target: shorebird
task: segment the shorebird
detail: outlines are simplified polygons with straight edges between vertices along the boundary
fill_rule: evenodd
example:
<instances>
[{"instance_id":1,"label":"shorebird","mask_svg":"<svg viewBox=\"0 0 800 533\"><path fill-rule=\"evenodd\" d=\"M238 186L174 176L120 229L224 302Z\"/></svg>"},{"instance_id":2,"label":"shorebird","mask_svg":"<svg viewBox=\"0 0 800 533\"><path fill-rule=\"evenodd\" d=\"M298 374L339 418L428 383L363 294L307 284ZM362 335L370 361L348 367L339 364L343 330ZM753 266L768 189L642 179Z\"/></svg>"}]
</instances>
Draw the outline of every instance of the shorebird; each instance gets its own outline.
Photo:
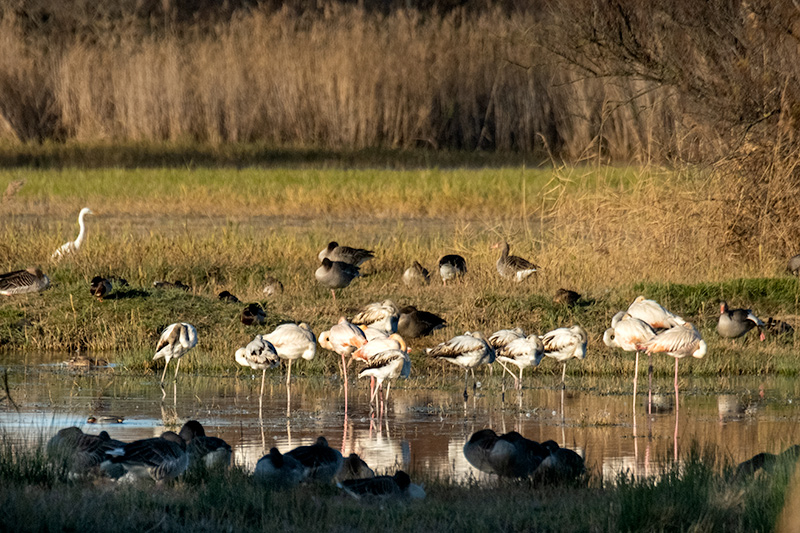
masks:
<instances>
[{"instance_id":1,"label":"shorebird","mask_svg":"<svg viewBox=\"0 0 800 533\"><path fill-rule=\"evenodd\" d=\"M336 241L331 241L318 255L319 260L322 261L326 258L334 262L343 262L358 267L374 257L374 252L369 250L358 248L354 248L346 246L340 246Z\"/></svg>"},{"instance_id":2,"label":"shorebird","mask_svg":"<svg viewBox=\"0 0 800 533\"><path fill-rule=\"evenodd\" d=\"M122 465L124 475L119 479L131 481L146 479L151 479L157 482L163 482L174 479L186 471L189 465L189 457L186 451L186 443L181 437L173 432L169 431L162 433L161 437L138 440L109 451L106 455L107 459L100 465L101 469L115 477L114 473Z\"/></svg>"},{"instance_id":3,"label":"shorebird","mask_svg":"<svg viewBox=\"0 0 800 533\"><path fill-rule=\"evenodd\" d=\"M539 267L532 263L518 256L509 255L510 246L506 241L501 243L497 243L492 246L493 249L501 248L501 255L496 262L496 268L501 277L512 279L519 283L538 271Z\"/></svg>"},{"instance_id":4,"label":"shorebird","mask_svg":"<svg viewBox=\"0 0 800 533\"><path fill-rule=\"evenodd\" d=\"M370 303L354 316L351 322L354 324L379 329L388 335L397 332L400 311L395 303L391 299L387 299L381 302Z\"/></svg>"},{"instance_id":5,"label":"shorebird","mask_svg":"<svg viewBox=\"0 0 800 533\"><path fill-rule=\"evenodd\" d=\"M10 296L16 294L21 294L41 291L49 287L50 283L49 277L44 274L39 267L29 267L31 268L11 272L0 275L0 295Z\"/></svg>"},{"instance_id":6,"label":"shorebird","mask_svg":"<svg viewBox=\"0 0 800 533\"><path fill-rule=\"evenodd\" d=\"M298 325L293 323L280 324L274 331L261 337L271 342L280 358L288 360L288 367L286 380L287 386L290 384L292 362L297 359L302 358L306 360L311 360L315 357L316 351L316 338L310 328L305 322Z\"/></svg>"},{"instance_id":7,"label":"shorebird","mask_svg":"<svg viewBox=\"0 0 800 533\"><path fill-rule=\"evenodd\" d=\"M466 262L462 256L455 254L449 254L440 258L438 264L440 276L443 280L443 284L446 285L447 281L461 277L465 275L467 271Z\"/></svg>"},{"instance_id":8,"label":"shorebird","mask_svg":"<svg viewBox=\"0 0 800 533\"><path fill-rule=\"evenodd\" d=\"M442 328L446 326L446 320L437 315L426 311L420 311L414 306L409 305L401 309L397 329L398 333L405 338L412 339L424 336L431 334L434 330Z\"/></svg>"},{"instance_id":9,"label":"shorebird","mask_svg":"<svg viewBox=\"0 0 800 533\"><path fill-rule=\"evenodd\" d=\"M564 327L556 329L547 333L541 337L544 349L544 355L555 359L563 363L562 377L561 384L562 390L565 386L565 379L566 363L569 359L574 358L581 360L585 358L588 339L586 331L580 325L576 325L568 328Z\"/></svg>"},{"instance_id":10,"label":"shorebird","mask_svg":"<svg viewBox=\"0 0 800 533\"><path fill-rule=\"evenodd\" d=\"M762 329L765 323L755 316L750 309L729 309L727 302L721 300L720 307L720 314L717 326L717 332L721 337L730 338L736 338L742 336L755 327L758 327L760 340L765 340L765 335Z\"/></svg>"},{"instance_id":11,"label":"shorebird","mask_svg":"<svg viewBox=\"0 0 800 533\"><path fill-rule=\"evenodd\" d=\"M521 390L523 369L533 366L538 366L544 355L544 346L540 338L537 335L533 334L526 337L518 338L497 349L497 359L501 364L505 370L511 374L515 381L515 388ZM519 377L510 372L504 363L508 363L513 364L519 368Z\"/></svg>"},{"instance_id":12,"label":"shorebird","mask_svg":"<svg viewBox=\"0 0 800 533\"><path fill-rule=\"evenodd\" d=\"M414 261L412 265L403 272L402 279L406 286L426 285L430 283L430 275L428 270L421 265L418 261Z\"/></svg>"},{"instance_id":13,"label":"shorebird","mask_svg":"<svg viewBox=\"0 0 800 533\"><path fill-rule=\"evenodd\" d=\"M86 214L94 214L88 207L84 207L80 212L78 217L79 229L79 233L76 239L65 243L52 254L52 259L59 259L65 256L65 255L77 252L80 248L85 239L86 233L86 228L84 219Z\"/></svg>"},{"instance_id":14,"label":"shorebird","mask_svg":"<svg viewBox=\"0 0 800 533\"><path fill-rule=\"evenodd\" d=\"M182 356L197 345L197 334L196 329L193 325L181 322L172 324L163 330L160 337L153 360L164 358L165 364L160 383L164 384L164 379L168 365L171 359L177 359L175 374L176 379Z\"/></svg>"},{"instance_id":15,"label":"shorebird","mask_svg":"<svg viewBox=\"0 0 800 533\"><path fill-rule=\"evenodd\" d=\"M288 489L297 485L306 478L306 467L301 464L298 460L291 456L286 454L281 454L277 448L273 447L268 454L264 456L257 462L254 473L254 479L257 481L275 489Z\"/></svg>"},{"instance_id":16,"label":"shorebird","mask_svg":"<svg viewBox=\"0 0 800 533\"><path fill-rule=\"evenodd\" d=\"M262 370L262 376L259 400L259 409L260 413L263 397L266 370L277 367L280 363L280 359L273 344L266 339L263 335L256 335L254 339L245 347L237 349L235 353L235 358L236 362L243 366L251 368L255 370Z\"/></svg>"},{"instance_id":17,"label":"shorebird","mask_svg":"<svg viewBox=\"0 0 800 533\"><path fill-rule=\"evenodd\" d=\"M307 478L325 483L330 483L340 470L343 464L343 458L341 452L329 447L326 437L320 436L313 445L307 446L299 446L283 455L292 457L298 461L305 467Z\"/></svg>"},{"instance_id":18,"label":"shorebird","mask_svg":"<svg viewBox=\"0 0 800 533\"><path fill-rule=\"evenodd\" d=\"M465 369L465 378L464 401L468 400L467 385L470 372L473 376L473 390L477 389L474 374L474 368L483 364L491 364L495 359L495 353L480 332L467 332L463 335L457 336L432 348L427 349L427 353L433 357L440 358L460 366Z\"/></svg>"},{"instance_id":19,"label":"shorebird","mask_svg":"<svg viewBox=\"0 0 800 533\"><path fill-rule=\"evenodd\" d=\"M315 272L315 279L322 285L330 289L334 300L335 300L335 289L344 288L350 285L353 279L360 276L360 269L356 266L345 262L337 261L332 261L326 257L322 261L321 265Z\"/></svg>"}]
</instances>

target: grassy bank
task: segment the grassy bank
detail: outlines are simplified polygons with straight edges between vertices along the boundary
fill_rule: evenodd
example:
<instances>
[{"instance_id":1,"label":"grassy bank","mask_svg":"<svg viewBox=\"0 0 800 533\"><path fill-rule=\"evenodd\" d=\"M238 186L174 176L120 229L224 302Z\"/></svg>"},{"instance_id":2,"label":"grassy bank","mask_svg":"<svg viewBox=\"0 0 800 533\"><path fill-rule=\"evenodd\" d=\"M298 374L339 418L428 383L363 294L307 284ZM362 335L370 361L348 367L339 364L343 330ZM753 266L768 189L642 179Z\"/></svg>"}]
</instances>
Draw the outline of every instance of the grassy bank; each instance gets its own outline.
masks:
<instances>
[{"instance_id":1,"label":"grassy bank","mask_svg":"<svg viewBox=\"0 0 800 533\"><path fill-rule=\"evenodd\" d=\"M184 479L167 486L118 486L108 483L69 481L63 471L48 466L40 450L17 449L6 443L0 452L0 503L4 509L2 523L11 531L38 531L44 529L99 531L103 532L160 529L175 531L261 531L265 530L302 531L324 529L329 531L375 529L397 531L487 529L507 531L718 531L735 532L775 530L792 474L793 464L779 463L769 474L739 481L713 453L692 453L679 464L671 464L662 477L637 480L621 477L616 485L603 487L590 480L589 485L573 487L530 486L526 483L506 482L486 485L452 483L445 479L431 479L419 472L411 472L413 482L425 484L427 499L414 501L357 501L331 487L310 485L286 492L272 492L256 484L239 468L203 479Z\"/></svg>"}]
</instances>

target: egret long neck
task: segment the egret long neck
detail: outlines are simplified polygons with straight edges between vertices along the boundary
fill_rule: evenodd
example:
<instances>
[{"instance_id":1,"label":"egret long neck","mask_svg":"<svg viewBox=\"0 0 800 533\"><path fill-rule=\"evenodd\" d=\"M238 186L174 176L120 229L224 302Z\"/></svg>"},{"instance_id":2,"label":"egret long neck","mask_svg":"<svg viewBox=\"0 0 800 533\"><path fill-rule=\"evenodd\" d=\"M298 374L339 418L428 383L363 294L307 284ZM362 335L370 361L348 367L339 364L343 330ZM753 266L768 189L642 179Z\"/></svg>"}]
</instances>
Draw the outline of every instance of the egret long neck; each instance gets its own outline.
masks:
<instances>
[{"instance_id":1,"label":"egret long neck","mask_svg":"<svg viewBox=\"0 0 800 533\"><path fill-rule=\"evenodd\" d=\"M79 225L79 233L74 243L75 248L79 248L85 238L86 228L84 219L85 215L85 212L81 212L78 219Z\"/></svg>"}]
</instances>

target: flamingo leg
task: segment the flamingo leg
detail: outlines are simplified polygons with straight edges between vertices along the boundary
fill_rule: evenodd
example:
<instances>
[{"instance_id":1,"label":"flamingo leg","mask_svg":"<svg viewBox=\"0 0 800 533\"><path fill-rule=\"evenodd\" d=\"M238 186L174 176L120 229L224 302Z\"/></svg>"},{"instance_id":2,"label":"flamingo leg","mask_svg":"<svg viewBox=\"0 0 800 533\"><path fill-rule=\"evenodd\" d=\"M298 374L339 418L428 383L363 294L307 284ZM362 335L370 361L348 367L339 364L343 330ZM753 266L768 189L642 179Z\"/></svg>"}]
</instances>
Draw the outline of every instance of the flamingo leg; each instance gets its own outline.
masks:
<instances>
[{"instance_id":1,"label":"flamingo leg","mask_svg":"<svg viewBox=\"0 0 800 533\"><path fill-rule=\"evenodd\" d=\"M373 389L370 396L370 404L372 404L376 397L380 389L381 385L379 383L377 387L373 387Z\"/></svg>"},{"instance_id":2,"label":"flamingo leg","mask_svg":"<svg viewBox=\"0 0 800 533\"><path fill-rule=\"evenodd\" d=\"M390 391L391 381L387 381L387 385L385 395L384 401L388 402L389 393Z\"/></svg>"},{"instance_id":3,"label":"flamingo leg","mask_svg":"<svg viewBox=\"0 0 800 533\"><path fill-rule=\"evenodd\" d=\"M632 407L633 412L634 424L635 425L636 412L637 390L638 375L639 361L639 352L637 349L636 353L635 366L633 388L633 409Z\"/></svg>"},{"instance_id":4,"label":"flamingo leg","mask_svg":"<svg viewBox=\"0 0 800 533\"><path fill-rule=\"evenodd\" d=\"M475 378L474 369L470 369L470 372L472 376L473 382L473 396L475 393L477 388L477 384Z\"/></svg>"},{"instance_id":5,"label":"flamingo leg","mask_svg":"<svg viewBox=\"0 0 800 533\"><path fill-rule=\"evenodd\" d=\"M177 379L178 371L181 361L180 357L177 361L174 377L175 382ZM166 370L166 367L165 368Z\"/></svg>"},{"instance_id":6,"label":"flamingo leg","mask_svg":"<svg viewBox=\"0 0 800 533\"><path fill-rule=\"evenodd\" d=\"M260 419L262 417L263 397L264 388L265 380L266 368L262 369L262 376L260 393L259 400L259 415Z\"/></svg>"},{"instance_id":7,"label":"flamingo leg","mask_svg":"<svg viewBox=\"0 0 800 533\"><path fill-rule=\"evenodd\" d=\"M648 365L649 363L648 372L648 416L652 415L652 379L653 373L652 354L648 351Z\"/></svg>"},{"instance_id":8,"label":"flamingo leg","mask_svg":"<svg viewBox=\"0 0 800 533\"><path fill-rule=\"evenodd\" d=\"M467 387L468 381L469 373L467 369L465 369L465 385L463 395L465 403L468 399Z\"/></svg>"},{"instance_id":9,"label":"flamingo leg","mask_svg":"<svg viewBox=\"0 0 800 533\"><path fill-rule=\"evenodd\" d=\"M562 390L565 389L565 377L566 367L566 363L564 363L563 366L562 374L561 385Z\"/></svg>"},{"instance_id":10,"label":"flamingo leg","mask_svg":"<svg viewBox=\"0 0 800 533\"><path fill-rule=\"evenodd\" d=\"M165 365L162 375L160 383L163 385L166 372L170 359L166 357L165 361Z\"/></svg>"},{"instance_id":11,"label":"flamingo leg","mask_svg":"<svg viewBox=\"0 0 800 533\"><path fill-rule=\"evenodd\" d=\"M332 290L331 288L332 298L335 303L336 298L335 296L335 292L333 288Z\"/></svg>"},{"instance_id":12,"label":"flamingo leg","mask_svg":"<svg viewBox=\"0 0 800 533\"><path fill-rule=\"evenodd\" d=\"M286 381L287 388L290 384L292 360L292 359L289 359L288 366Z\"/></svg>"},{"instance_id":13,"label":"flamingo leg","mask_svg":"<svg viewBox=\"0 0 800 533\"><path fill-rule=\"evenodd\" d=\"M346 414L348 410L348 383L346 370L345 356L343 352L341 355L342 359L342 370L343 370L342 374L344 385L345 412Z\"/></svg>"},{"instance_id":14,"label":"flamingo leg","mask_svg":"<svg viewBox=\"0 0 800 533\"><path fill-rule=\"evenodd\" d=\"M512 372L510 370L505 364L504 362L498 360L497 362L504 368L504 370L510 374L516 381L516 375Z\"/></svg>"},{"instance_id":15,"label":"flamingo leg","mask_svg":"<svg viewBox=\"0 0 800 533\"><path fill-rule=\"evenodd\" d=\"M675 358L675 374L674 385L676 398L675 401L676 417L679 409L678 396L678 358Z\"/></svg>"},{"instance_id":16,"label":"flamingo leg","mask_svg":"<svg viewBox=\"0 0 800 533\"><path fill-rule=\"evenodd\" d=\"M518 384L518 390L522 391L522 381L523 369L521 366L520 369Z\"/></svg>"}]
</instances>

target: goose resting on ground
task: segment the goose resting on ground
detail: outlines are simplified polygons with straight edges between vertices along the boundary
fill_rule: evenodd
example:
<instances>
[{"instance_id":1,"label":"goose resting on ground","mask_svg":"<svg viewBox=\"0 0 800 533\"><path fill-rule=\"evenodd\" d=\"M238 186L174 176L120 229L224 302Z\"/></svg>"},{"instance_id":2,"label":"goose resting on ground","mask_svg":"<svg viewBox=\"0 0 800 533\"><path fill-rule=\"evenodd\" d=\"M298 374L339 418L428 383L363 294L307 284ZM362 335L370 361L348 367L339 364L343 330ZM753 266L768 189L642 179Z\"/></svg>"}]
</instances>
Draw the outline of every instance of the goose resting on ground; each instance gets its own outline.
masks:
<instances>
[{"instance_id":1,"label":"goose resting on ground","mask_svg":"<svg viewBox=\"0 0 800 533\"><path fill-rule=\"evenodd\" d=\"M0 275L0 295L10 295L37 292L41 291L49 287L50 283L49 277L44 274L39 267L31 267L27 269L15 271Z\"/></svg>"},{"instance_id":2,"label":"goose resting on ground","mask_svg":"<svg viewBox=\"0 0 800 533\"><path fill-rule=\"evenodd\" d=\"M402 276L402 279L405 285L409 286L418 285L426 285L430 283L430 276L429 271L422 266L418 261L414 261L411 267L405 270Z\"/></svg>"}]
</instances>

